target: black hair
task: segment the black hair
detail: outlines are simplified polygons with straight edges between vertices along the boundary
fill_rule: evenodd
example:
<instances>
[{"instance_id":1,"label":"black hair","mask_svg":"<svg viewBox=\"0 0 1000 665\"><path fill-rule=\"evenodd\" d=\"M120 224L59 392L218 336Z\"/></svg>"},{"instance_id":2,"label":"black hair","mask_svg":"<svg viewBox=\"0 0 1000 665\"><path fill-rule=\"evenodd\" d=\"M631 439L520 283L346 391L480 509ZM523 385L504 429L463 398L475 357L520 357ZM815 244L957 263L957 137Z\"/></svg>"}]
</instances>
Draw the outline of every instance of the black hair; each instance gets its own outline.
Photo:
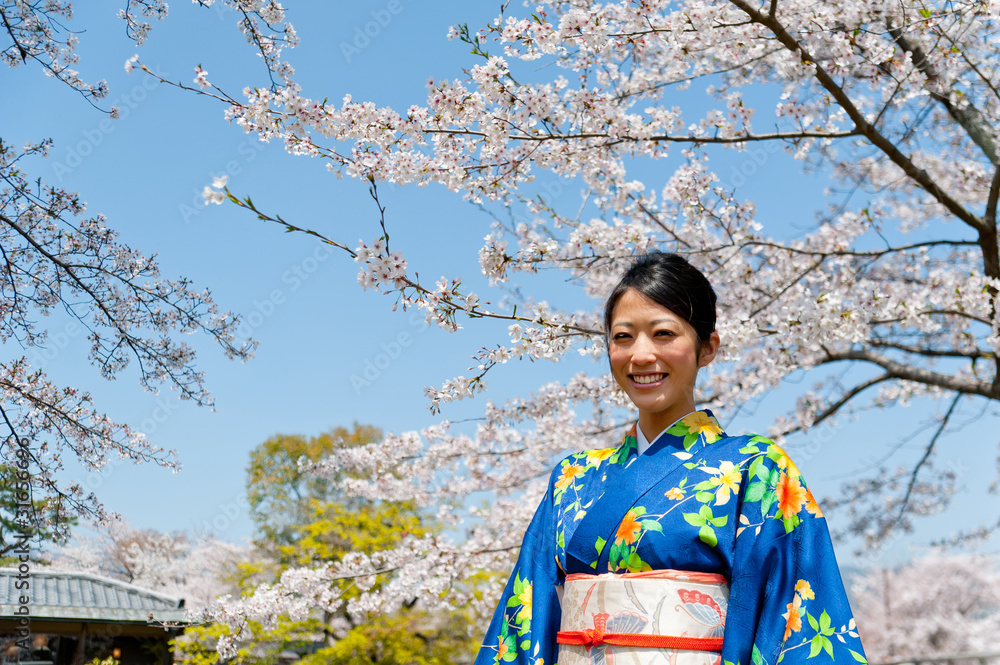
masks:
<instances>
[{"instance_id":1,"label":"black hair","mask_svg":"<svg viewBox=\"0 0 1000 665\"><path fill-rule=\"evenodd\" d=\"M613 310L616 303L627 290L633 289L684 319L694 328L699 340L699 354L701 344L706 343L716 328L716 295L706 276L681 256L674 253L652 252L638 258L613 289L606 302L604 314L604 327L606 346L610 344L610 336Z\"/></svg>"}]
</instances>

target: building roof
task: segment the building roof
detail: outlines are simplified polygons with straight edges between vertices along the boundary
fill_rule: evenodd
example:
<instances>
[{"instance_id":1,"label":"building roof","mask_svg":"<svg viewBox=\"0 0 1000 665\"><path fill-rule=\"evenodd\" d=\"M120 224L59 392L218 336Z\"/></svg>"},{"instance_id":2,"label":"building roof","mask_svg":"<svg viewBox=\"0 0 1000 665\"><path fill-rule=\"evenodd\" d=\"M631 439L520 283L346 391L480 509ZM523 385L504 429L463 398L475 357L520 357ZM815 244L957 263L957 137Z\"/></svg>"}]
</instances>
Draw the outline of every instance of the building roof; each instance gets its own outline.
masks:
<instances>
[{"instance_id":1,"label":"building roof","mask_svg":"<svg viewBox=\"0 0 1000 665\"><path fill-rule=\"evenodd\" d=\"M183 622L185 618L184 600L117 580L89 573L46 570L35 566L30 573L30 589L16 589L18 571L16 568L0 568L0 618L13 618L21 595L28 595L31 619L55 619L146 623L151 613L155 621Z\"/></svg>"}]
</instances>

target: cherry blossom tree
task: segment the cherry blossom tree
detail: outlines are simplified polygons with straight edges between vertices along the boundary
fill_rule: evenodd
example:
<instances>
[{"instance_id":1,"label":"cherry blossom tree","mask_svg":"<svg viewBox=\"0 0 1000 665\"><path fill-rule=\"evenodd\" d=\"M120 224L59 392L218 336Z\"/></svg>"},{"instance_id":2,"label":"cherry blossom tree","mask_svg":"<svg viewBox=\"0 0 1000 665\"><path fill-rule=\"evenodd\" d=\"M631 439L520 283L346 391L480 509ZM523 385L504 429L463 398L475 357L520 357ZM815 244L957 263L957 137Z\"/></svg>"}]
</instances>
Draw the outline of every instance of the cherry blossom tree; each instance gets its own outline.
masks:
<instances>
[{"instance_id":1,"label":"cherry blossom tree","mask_svg":"<svg viewBox=\"0 0 1000 665\"><path fill-rule=\"evenodd\" d=\"M51 566L56 569L93 573L120 580L185 600L185 607L195 613L214 605L217 597L233 592L236 567L250 558L251 547L204 537L194 541L182 533L167 534L151 529L135 529L123 520L102 526L96 536L76 536L72 544L55 549Z\"/></svg>"},{"instance_id":2,"label":"cherry blossom tree","mask_svg":"<svg viewBox=\"0 0 1000 665\"><path fill-rule=\"evenodd\" d=\"M85 389L55 384L34 361L52 349L54 326L61 325L89 339L88 357L106 379L115 379L132 364L144 389L156 392L163 385L201 406L213 403L195 363L195 351L181 336L196 332L207 334L230 359L250 358L255 343L237 340L238 317L215 306L210 292L185 280L162 277L155 258L121 243L111 224L102 215L89 213L80 195L47 183L32 173L53 145L47 137L18 147L0 135L0 339L8 353L0 363L0 422L2 459L12 468L28 475L21 488L40 509L32 515L17 515L20 532L65 539L72 515L107 518L96 496L60 473L65 459L74 458L88 471L99 469L116 458L177 467L174 453L154 445L140 432L105 415ZM109 91L105 81L86 82L75 69L78 34L63 23L73 15L71 2L24 2L0 1L0 60L9 67L30 66L77 92L88 109L117 118L119 109L101 106ZM150 28L149 20L164 18L168 6L161 0L129 0L119 14L130 37L141 45ZM248 9L242 20L252 23L257 15Z\"/></svg>"},{"instance_id":3,"label":"cherry blossom tree","mask_svg":"<svg viewBox=\"0 0 1000 665\"><path fill-rule=\"evenodd\" d=\"M1000 627L1000 582L995 557L933 553L896 568L874 568L853 582L854 607L859 628L870 661L879 662L957 654L995 651L997 631Z\"/></svg>"},{"instance_id":4,"label":"cherry blossom tree","mask_svg":"<svg viewBox=\"0 0 1000 665\"><path fill-rule=\"evenodd\" d=\"M361 288L395 295L395 306L418 309L445 331L488 318L508 323L509 340L483 342L471 372L426 390L432 412L485 392L487 375L514 359L558 361L578 353L599 360L605 352L598 304L633 255L655 248L680 252L704 269L719 288L724 362L714 363L701 383L700 403L731 408L770 391L804 370L818 381L770 432L777 437L808 432L841 416L923 399L942 405L917 462L897 470L882 468L844 488L851 531L871 545L911 525L914 517L946 506L955 474L933 463L959 408L994 403L1000 398L998 293L1000 277L996 216L1000 187L997 0L820 3L732 0L539 1L532 12L516 12L505 3L497 20L479 30L457 25L448 36L471 49L466 77L428 81L428 98L401 111L343 97L340 103L305 97L282 53L298 39L274 0L221 0L238 12L240 28L271 74L270 85L232 94L216 87L199 66L193 82L169 82L225 104L227 119L264 141L279 141L293 154L320 158L335 177L356 178L371 188L379 229L364 238L330 237L235 194L221 180L206 188L206 201L234 203L277 225L316 236L359 264ZM421 432L392 433L376 444L347 449L309 468L336 480L345 497L414 502L462 532L463 538L410 536L392 550L348 555L334 564L286 570L280 582L221 607L218 617L237 627L315 608L362 613L393 610L419 596L429 607L465 604L486 611L491 603L462 582L475 572L507 568L556 454L567 446L605 447L626 419L626 401L602 367L483 408L483 419L470 435L446 420ZM83 208L74 195L32 184L19 165L48 149L45 141L16 150L4 144L4 227L8 234L5 335L28 345L44 342L29 314L56 304L68 288L86 305L66 306L92 330L92 359L110 376L136 358L146 385L165 381L196 401L206 399L188 348L171 340L170 330L204 329L236 357L249 351L232 345L233 320L184 282L145 291L137 286L157 277L152 262L117 244L101 218L71 223ZM538 294L511 307L466 289L460 274L422 281L391 234L378 189L381 183L442 185L476 203L526 211L527 219L497 220L479 251L481 270L498 291L519 275L558 269L595 300L588 311L570 311ZM58 392L20 358L4 367L7 425L22 438L52 431L95 467L113 452L144 460L163 456L130 430L91 412L86 395ZM737 184L719 175L736 160L780 152L831 178L831 197L818 203L812 230L798 237L779 237ZM68 14L69 3L2 3L7 64L35 63L96 105L106 88L81 82L72 68L74 36L62 37L51 18ZM127 3L122 18L139 42L167 6L154 0ZM542 173L583 187L583 200L566 210L536 185ZM706 111L682 110L671 95L689 87L706 91ZM52 496L91 507L79 488L60 488L52 480ZM332 582L350 578L364 592L345 602ZM639 177L651 159L671 166L661 181ZM486 509L462 508L479 491L496 497ZM968 537L987 535L1000 525L989 522Z\"/></svg>"},{"instance_id":5,"label":"cherry blossom tree","mask_svg":"<svg viewBox=\"0 0 1000 665\"><path fill-rule=\"evenodd\" d=\"M429 322L452 332L469 318L507 321L510 340L491 341L474 353L473 371L426 390L432 412L484 392L488 375L513 359L557 361L577 353L600 360L604 352L599 303L633 255L655 248L679 252L706 271L719 290L724 361L712 364L700 385L702 405L737 407L806 370L818 381L769 432L776 437L803 433L843 416L924 399L942 405L917 462L898 469L879 468L844 488L851 531L872 547L894 532L910 530L913 517L946 507L955 479L952 470L933 466L941 443L959 408L994 404L1000 397L998 292L1000 281L996 219L1000 174L996 127L1000 126L999 6L995 0L822 2L725 0L539 1L531 12L503 7L497 20L477 31L459 24L448 35L471 49L466 77L427 81L427 99L399 111L343 96L339 103L305 96L286 66L273 86L230 95L198 71L194 85L175 83L223 102L227 120L265 141L281 141L288 152L320 159L335 177L357 178L371 188L379 229L362 240L327 235L265 209L218 183L204 192L208 202L230 201L269 222L318 237L358 263L361 288L395 295L394 307L421 309ZM336 565L287 571L280 583L222 608L223 620L267 622L277 605L293 613L314 605L335 608L345 601L330 592L332 581L349 577L366 584L391 571L392 580L348 603L349 612L393 607L416 595L440 604L490 602L464 596L461 581L470 571L506 568L557 452L567 447L605 447L623 422L624 398L602 367L503 403L486 402L475 434L462 433L447 421L423 431L389 435L379 444L345 450L312 468L318 474L340 475L343 492L373 500L413 500L466 531L462 542L416 537L390 551L346 557ZM527 211L527 220L498 218L478 253L483 274L499 289L521 274L558 269L596 300L589 311L569 311L539 295L507 308L464 288L461 274L422 281L395 240L379 192L382 183L444 186L475 203ZM723 181L718 168L779 151L831 179L831 195L817 206L812 230L798 237L779 237L736 183ZM582 201L565 210L536 185L541 175L562 178L585 189ZM672 101L675 90L704 89L707 111L687 112ZM484 510L456 510L475 492L491 492L496 502ZM639 179L649 160L663 160L673 170L662 180ZM958 539L985 536L999 527L989 522Z\"/></svg>"}]
</instances>

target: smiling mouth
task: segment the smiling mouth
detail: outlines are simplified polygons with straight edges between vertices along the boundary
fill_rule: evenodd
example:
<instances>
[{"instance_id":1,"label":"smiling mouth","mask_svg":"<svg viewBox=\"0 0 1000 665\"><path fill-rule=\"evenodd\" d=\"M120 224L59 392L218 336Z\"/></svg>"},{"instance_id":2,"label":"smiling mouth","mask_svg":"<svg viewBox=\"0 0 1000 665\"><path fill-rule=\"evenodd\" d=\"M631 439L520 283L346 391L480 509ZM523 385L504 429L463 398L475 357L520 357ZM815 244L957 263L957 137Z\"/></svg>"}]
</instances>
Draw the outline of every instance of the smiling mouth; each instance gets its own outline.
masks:
<instances>
[{"instance_id":1,"label":"smiling mouth","mask_svg":"<svg viewBox=\"0 0 1000 665\"><path fill-rule=\"evenodd\" d=\"M663 380L667 375L664 373L656 373L658 374L636 375L632 375L631 377L634 382L638 384L651 384Z\"/></svg>"}]
</instances>

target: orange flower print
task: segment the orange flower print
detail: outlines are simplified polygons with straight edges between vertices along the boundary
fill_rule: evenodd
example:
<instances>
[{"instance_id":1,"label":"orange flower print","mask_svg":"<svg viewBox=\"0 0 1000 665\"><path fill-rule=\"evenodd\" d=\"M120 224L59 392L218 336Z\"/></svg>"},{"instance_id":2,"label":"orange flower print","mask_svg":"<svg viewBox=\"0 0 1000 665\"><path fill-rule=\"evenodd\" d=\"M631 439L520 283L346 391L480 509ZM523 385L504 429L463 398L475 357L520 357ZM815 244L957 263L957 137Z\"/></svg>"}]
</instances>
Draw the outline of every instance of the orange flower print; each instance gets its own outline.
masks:
<instances>
[{"instance_id":1,"label":"orange flower print","mask_svg":"<svg viewBox=\"0 0 1000 665\"><path fill-rule=\"evenodd\" d=\"M612 456L616 452L616 448L607 448L588 451L586 461L588 465L598 465L605 460Z\"/></svg>"},{"instance_id":2,"label":"orange flower print","mask_svg":"<svg viewBox=\"0 0 1000 665\"><path fill-rule=\"evenodd\" d=\"M784 519L788 519L796 515L803 507L807 500L807 490L800 483L797 477L785 472L779 479L776 489L779 511Z\"/></svg>"},{"instance_id":3,"label":"orange flower print","mask_svg":"<svg viewBox=\"0 0 1000 665\"><path fill-rule=\"evenodd\" d=\"M685 494L683 490L677 487L673 487L665 493L666 497L672 500L680 500L684 498Z\"/></svg>"},{"instance_id":4,"label":"orange flower print","mask_svg":"<svg viewBox=\"0 0 1000 665\"><path fill-rule=\"evenodd\" d=\"M811 491L807 489L807 500L805 505L805 509L816 517L818 518L824 516L814 496Z\"/></svg>"},{"instance_id":5,"label":"orange flower print","mask_svg":"<svg viewBox=\"0 0 1000 665\"><path fill-rule=\"evenodd\" d=\"M624 517L617 530L616 535L616 544L632 544L637 540L642 528L640 523L635 520L636 516L634 510L630 510Z\"/></svg>"},{"instance_id":6,"label":"orange flower print","mask_svg":"<svg viewBox=\"0 0 1000 665\"><path fill-rule=\"evenodd\" d=\"M583 473L585 467L571 464L563 467L560 478L555 482L554 487L557 489L562 489L567 487L573 483L574 479Z\"/></svg>"},{"instance_id":7,"label":"orange flower print","mask_svg":"<svg viewBox=\"0 0 1000 665\"><path fill-rule=\"evenodd\" d=\"M498 663L503 661L505 656L508 651L508 648L504 641L503 636L499 636L499 644L497 658Z\"/></svg>"},{"instance_id":8,"label":"orange flower print","mask_svg":"<svg viewBox=\"0 0 1000 665\"><path fill-rule=\"evenodd\" d=\"M797 593L792 602L786 605L786 612L782 615L786 620L786 626L783 638L784 641L787 641L792 632L797 632L801 630L802 626L801 615L804 610L801 607L801 598Z\"/></svg>"},{"instance_id":9,"label":"orange flower print","mask_svg":"<svg viewBox=\"0 0 1000 665\"><path fill-rule=\"evenodd\" d=\"M803 599L810 600L815 598L815 594L812 590L809 582L805 580L799 580L795 586L796 593Z\"/></svg>"},{"instance_id":10,"label":"orange flower print","mask_svg":"<svg viewBox=\"0 0 1000 665\"><path fill-rule=\"evenodd\" d=\"M771 446L772 450L778 454L777 463L780 469L797 478L802 474L792 460L782 448L776 444L772 443Z\"/></svg>"},{"instance_id":11,"label":"orange flower print","mask_svg":"<svg viewBox=\"0 0 1000 665\"><path fill-rule=\"evenodd\" d=\"M703 412L698 411L690 414L682 419L682 423L688 427L689 431L700 435L703 434L707 442L711 443L717 440L723 432L717 423L713 419Z\"/></svg>"}]
</instances>

